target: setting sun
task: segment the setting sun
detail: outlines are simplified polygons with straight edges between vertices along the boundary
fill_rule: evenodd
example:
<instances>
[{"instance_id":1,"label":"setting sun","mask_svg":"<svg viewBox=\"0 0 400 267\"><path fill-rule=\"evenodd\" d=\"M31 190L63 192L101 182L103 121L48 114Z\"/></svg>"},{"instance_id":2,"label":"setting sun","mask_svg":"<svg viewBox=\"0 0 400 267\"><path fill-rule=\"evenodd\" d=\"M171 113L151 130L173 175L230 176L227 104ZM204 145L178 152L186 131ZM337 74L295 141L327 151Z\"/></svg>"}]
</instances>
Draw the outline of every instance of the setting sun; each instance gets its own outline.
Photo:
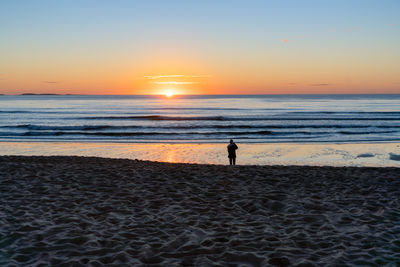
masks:
<instances>
[{"instance_id":1,"label":"setting sun","mask_svg":"<svg viewBox=\"0 0 400 267\"><path fill-rule=\"evenodd\" d=\"M169 98L175 95L174 91L172 90L165 90L163 94L167 97Z\"/></svg>"}]
</instances>

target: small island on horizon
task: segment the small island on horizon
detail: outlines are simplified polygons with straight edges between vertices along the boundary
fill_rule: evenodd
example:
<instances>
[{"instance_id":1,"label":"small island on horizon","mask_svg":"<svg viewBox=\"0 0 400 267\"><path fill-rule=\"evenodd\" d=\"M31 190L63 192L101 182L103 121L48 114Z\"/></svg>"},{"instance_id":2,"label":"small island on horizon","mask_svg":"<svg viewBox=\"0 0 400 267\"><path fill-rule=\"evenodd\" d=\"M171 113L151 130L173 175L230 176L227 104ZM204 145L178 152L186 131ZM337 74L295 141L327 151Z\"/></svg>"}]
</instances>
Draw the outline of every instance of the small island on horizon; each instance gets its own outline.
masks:
<instances>
[{"instance_id":1,"label":"small island on horizon","mask_svg":"<svg viewBox=\"0 0 400 267\"><path fill-rule=\"evenodd\" d=\"M50 93L38 93L40 94L36 93L23 93L19 95L58 95L60 94Z\"/></svg>"},{"instance_id":2,"label":"small island on horizon","mask_svg":"<svg viewBox=\"0 0 400 267\"><path fill-rule=\"evenodd\" d=\"M39 96L48 95L74 95L72 94L64 94L48 93L23 93L18 95L35 95L33 96L37 95Z\"/></svg>"}]
</instances>

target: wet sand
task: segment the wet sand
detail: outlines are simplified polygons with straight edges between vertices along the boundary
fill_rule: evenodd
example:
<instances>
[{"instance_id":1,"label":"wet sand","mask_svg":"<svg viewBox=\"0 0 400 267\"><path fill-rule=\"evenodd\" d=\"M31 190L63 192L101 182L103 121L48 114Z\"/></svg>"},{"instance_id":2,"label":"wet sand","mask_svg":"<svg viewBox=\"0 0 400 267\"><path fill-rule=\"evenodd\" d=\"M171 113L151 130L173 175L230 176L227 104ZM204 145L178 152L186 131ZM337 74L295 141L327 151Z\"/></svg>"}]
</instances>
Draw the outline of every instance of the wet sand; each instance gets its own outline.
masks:
<instances>
[{"instance_id":1,"label":"wet sand","mask_svg":"<svg viewBox=\"0 0 400 267\"><path fill-rule=\"evenodd\" d=\"M15 265L65 265L150 266L369 266L395 265L400 263L400 168L276 166L231 166L166 163L133 160L79 157L39 157L1 156L0 164L0 266Z\"/></svg>"},{"instance_id":2,"label":"wet sand","mask_svg":"<svg viewBox=\"0 0 400 267\"><path fill-rule=\"evenodd\" d=\"M208 164L227 164L228 160L226 148L227 144L192 143L109 143L89 142L85 143L71 142L0 142L0 155L43 156L80 156L135 159L154 161L169 162ZM292 143L268 143L246 144L238 143L239 146L237 164L242 165L298 165L323 166L390 167L400 167L400 143L355 143L343 144L321 143L316 144Z\"/></svg>"}]
</instances>

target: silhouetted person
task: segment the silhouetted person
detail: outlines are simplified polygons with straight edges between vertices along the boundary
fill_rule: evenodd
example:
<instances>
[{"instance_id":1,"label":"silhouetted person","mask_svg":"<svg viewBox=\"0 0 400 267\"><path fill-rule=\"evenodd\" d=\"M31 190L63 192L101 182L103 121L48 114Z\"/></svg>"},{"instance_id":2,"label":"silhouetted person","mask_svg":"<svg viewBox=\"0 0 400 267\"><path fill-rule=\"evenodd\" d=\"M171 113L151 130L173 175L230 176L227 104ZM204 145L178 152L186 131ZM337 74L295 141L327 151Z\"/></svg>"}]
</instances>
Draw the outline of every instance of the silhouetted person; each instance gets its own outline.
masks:
<instances>
[{"instance_id":1,"label":"silhouetted person","mask_svg":"<svg viewBox=\"0 0 400 267\"><path fill-rule=\"evenodd\" d=\"M232 139L231 138L230 143L227 147L228 152L228 156L230 165L235 165L236 163L236 151L238 148L238 146L234 143Z\"/></svg>"}]
</instances>

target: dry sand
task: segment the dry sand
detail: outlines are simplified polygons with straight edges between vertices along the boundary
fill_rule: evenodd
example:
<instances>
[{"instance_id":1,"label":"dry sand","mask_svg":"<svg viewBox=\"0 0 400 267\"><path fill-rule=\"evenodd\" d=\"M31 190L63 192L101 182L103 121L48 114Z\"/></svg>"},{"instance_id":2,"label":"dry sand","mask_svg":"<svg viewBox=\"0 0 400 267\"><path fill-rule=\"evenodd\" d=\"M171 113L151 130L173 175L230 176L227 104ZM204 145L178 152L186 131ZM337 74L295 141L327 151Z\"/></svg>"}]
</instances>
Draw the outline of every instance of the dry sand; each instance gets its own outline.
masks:
<instances>
[{"instance_id":1,"label":"dry sand","mask_svg":"<svg viewBox=\"0 0 400 267\"><path fill-rule=\"evenodd\" d=\"M117 159L74 157L30 157L2 156L0 160L0 266L15 265L65 265L150 266L266 266L270 265L283 266L395 266L400 264L400 172L398 168L381 168L278 166L229 166L163 163Z\"/></svg>"}]
</instances>

